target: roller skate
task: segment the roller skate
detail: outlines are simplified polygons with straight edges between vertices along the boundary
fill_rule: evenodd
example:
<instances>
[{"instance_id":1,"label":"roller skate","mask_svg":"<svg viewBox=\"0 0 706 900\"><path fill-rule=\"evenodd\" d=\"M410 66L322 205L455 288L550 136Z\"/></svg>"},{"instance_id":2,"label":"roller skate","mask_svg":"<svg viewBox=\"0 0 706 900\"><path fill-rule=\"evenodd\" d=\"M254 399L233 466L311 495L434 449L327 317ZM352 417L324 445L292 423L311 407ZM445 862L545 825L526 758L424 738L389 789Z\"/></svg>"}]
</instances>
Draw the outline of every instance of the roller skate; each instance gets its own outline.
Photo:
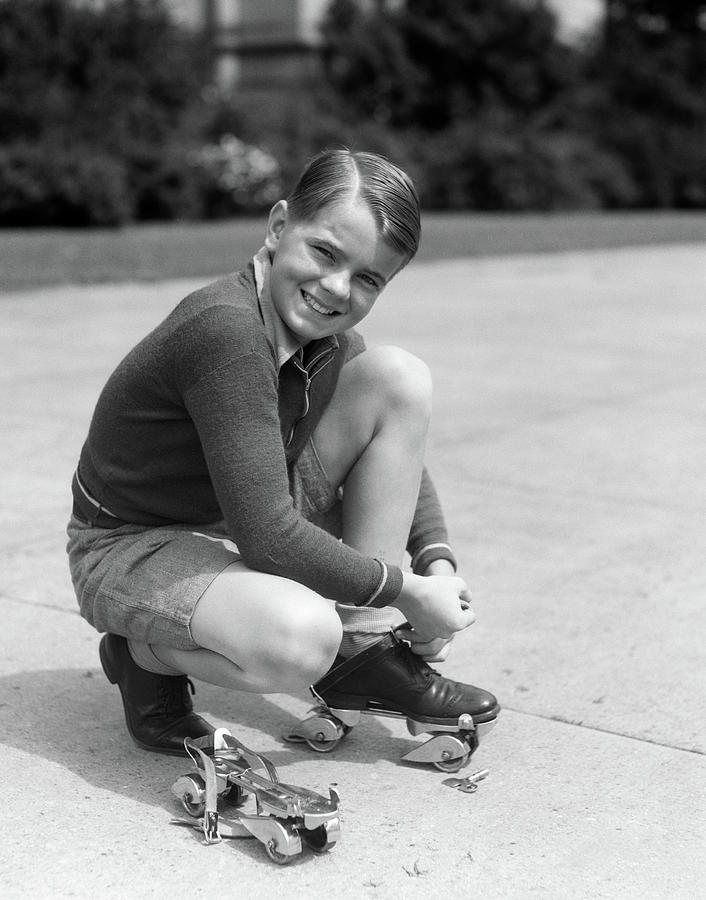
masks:
<instances>
[{"instance_id":1,"label":"roller skate","mask_svg":"<svg viewBox=\"0 0 706 900\"><path fill-rule=\"evenodd\" d=\"M303 843L315 852L322 853L333 848L340 836L339 799L337 792L330 786L328 799L311 790L280 782L276 769L269 759L250 750L225 729L217 729L214 734L197 739L185 738L184 745L195 766L196 771L180 777L172 786L171 790L187 813L198 822L181 819L174 819L172 824L187 825L203 832L206 843L217 843L223 838L254 837L262 843L270 859L281 865L288 863L303 851ZM227 821L219 820L218 797L231 806L240 807L247 801L247 794L255 797L255 814L247 814L236 809Z\"/></svg>"},{"instance_id":2,"label":"roller skate","mask_svg":"<svg viewBox=\"0 0 706 900\"><path fill-rule=\"evenodd\" d=\"M360 720L363 714L406 719L408 731L414 736L430 733L430 739L414 748L401 758L407 761L432 764L443 772L456 772L468 763L482 736L492 728L501 708L492 694L479 688L447 679L433 669L404 642L391 633L374 645L351 658L337 658L331 670L310 689L316 703L310 715L284 738L290 742L303 742L317 752L330 752Z\"/></svg>"}]
</instances>

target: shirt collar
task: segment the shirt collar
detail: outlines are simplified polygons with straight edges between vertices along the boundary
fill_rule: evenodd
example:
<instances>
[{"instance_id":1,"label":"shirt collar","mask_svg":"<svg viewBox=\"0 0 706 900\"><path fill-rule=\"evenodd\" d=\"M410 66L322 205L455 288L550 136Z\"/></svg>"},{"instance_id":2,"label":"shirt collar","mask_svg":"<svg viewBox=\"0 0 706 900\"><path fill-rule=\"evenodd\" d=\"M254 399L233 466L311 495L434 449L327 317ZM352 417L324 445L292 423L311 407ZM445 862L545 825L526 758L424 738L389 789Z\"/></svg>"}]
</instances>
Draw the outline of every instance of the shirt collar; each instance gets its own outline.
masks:
<instances>
[{"instance_id":1,"label":"shirt collar","mask_svg":"<svg viewBox=\"0 0 706 900\"><path fill-rule=\"evenodd\" d=\"M256 289L265 327L266 334L276 351L278 366L279 368L301 349L301 343L281 319L274 306L270 292L270 283L271 261L269 251L263 246L253 258Z\"/></svg>"}]
</instances>

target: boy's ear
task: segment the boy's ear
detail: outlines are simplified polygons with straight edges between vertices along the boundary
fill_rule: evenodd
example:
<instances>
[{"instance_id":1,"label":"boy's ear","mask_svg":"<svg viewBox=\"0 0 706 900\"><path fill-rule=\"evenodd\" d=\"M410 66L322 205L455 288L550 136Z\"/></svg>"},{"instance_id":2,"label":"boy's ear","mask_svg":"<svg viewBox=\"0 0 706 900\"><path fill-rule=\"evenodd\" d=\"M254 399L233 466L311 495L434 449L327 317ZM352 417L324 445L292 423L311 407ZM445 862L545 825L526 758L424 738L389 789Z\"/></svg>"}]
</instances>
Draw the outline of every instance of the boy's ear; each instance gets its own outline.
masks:
<instances>
[{"instance_id":1,"label":"boy's ear","mask_svg":"<svg viewBox=\"0 0 706 900\"><path fill-rule=\"evenodd\" d=\"M274 252L279 242L279 239L287 221L287 202L284 200L279 200L272 208L269 215L266 232L265 245L270 252Z\"/></svg>"}]
</instances>

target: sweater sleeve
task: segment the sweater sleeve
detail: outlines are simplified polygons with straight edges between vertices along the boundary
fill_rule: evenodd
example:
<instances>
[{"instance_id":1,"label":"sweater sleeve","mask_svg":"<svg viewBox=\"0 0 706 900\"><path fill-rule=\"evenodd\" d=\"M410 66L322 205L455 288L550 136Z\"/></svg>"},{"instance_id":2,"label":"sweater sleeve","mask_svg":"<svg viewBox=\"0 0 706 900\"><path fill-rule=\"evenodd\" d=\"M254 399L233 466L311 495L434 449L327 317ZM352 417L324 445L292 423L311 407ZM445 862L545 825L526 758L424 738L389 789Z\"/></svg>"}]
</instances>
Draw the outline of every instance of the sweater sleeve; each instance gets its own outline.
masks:
<instances>
[{"instance_id":1,"label":"sweater sleeve","mask_svg":"<svg viewBox=\"0 0 706 900\"><path fill-rule=\"evenodd\" d=\"M417 574L423 574L430 563L438 559L447 559L456 570L457 563L453 551L448 541L447 529L438 496L430 475L425 467L422 474L420 490L407 546L411 559L412 570Z\"/></svg>"},{"instance_id":2,"label":"sweater sleeve","mask_svg":"<svg viewBox=\"0 0 706 900\"><path fill-rule=\"evenodd\" d=\"M267 353L253 349L211 367L184 390L184 402L197 430L212 483L230 533L246 563L254 569L291 578L336 601L357 605L385 606L398 595L402 585L402 570L360 554L308 521L295 509L290 493L278 414L277 375L273 360ZM211 347L219 346L217 338Z\"/></svg>"}]
</instances>

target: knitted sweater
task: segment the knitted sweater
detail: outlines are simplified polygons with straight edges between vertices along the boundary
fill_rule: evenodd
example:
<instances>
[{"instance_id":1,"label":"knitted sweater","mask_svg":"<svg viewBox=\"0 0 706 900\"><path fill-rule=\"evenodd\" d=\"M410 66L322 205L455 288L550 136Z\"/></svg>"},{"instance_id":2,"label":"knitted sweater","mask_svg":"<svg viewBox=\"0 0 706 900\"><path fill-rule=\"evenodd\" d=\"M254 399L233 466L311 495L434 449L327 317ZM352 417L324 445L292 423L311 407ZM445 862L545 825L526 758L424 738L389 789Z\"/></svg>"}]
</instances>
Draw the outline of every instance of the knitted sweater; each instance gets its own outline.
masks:
<instances>
[{"instance_id":1,"label":"knitted sweater","mask_svg":"<svg viewBox=\"0 0 706 900\"><path fill-rule=\"evenodd\" d=\"M280 368L263 320L251 265L188 296L120 362L101 392L80 457L79 471L90 493L115 515L129 523L158 526L179 523L201 525L223 520L245 563L253 569L291 578L336 601L357 605L387 606L400 592L403 578L399 568L360 554L306 519L295 508L290 494L288 472L312 433L332 395L342 364L365 349L362 337L354 330L311 343ZM408 549L424 567L434 558L453 558L446 544L446 529L433 486L425 470Z\"/></svg>"}]
</instances>

